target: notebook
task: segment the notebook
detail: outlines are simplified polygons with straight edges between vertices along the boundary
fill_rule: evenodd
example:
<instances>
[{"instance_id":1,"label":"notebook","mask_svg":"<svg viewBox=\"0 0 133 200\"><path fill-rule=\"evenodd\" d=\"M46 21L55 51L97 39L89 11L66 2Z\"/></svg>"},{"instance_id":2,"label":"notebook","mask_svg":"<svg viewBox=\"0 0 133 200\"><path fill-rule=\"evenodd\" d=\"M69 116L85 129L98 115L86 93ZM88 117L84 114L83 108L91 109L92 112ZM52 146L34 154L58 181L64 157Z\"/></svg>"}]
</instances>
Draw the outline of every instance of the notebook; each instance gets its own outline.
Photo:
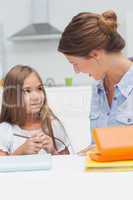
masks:
<instances>
[{"instance_id":1,"label":"notebook","mask_svg":"<svg viewBox=\"0 0 133 200\"><path fill-rule=\"evenodd\" d=\"M128 160L133 160L133 126L121 126L119 127L100 128L97 128L93 129L93 137L96 143L96 149L91 153L90 154L91 159L97 161L102 161L104 162L109 161Z\"/></svg>"},{"instance_id":2,"label":"notebook","mask_svg":"<svg viewBox=\"0 0 133 200\"><path fill-rule=\"evenodd\" d=\"M106 162L100 162L94 161L89 158L89 156L87 156L85 162L85 170L89 172L120 172L133 171L133 160L123 161Z\"/></svg>"},{"instance_id":3,"label":"notebook","mask_svg":"<svg viewBox=\"0 0 133 200\"><path fill-rule=\"evenodd\" d=\"M51 168L52 164L52 158L50 154L43 154L45 155L39 154L35 154L33 155L9 156L1 156L0 159L0 172L10 172L25 171L42 170L47 170Z\"/></svg>"}]
</instances>

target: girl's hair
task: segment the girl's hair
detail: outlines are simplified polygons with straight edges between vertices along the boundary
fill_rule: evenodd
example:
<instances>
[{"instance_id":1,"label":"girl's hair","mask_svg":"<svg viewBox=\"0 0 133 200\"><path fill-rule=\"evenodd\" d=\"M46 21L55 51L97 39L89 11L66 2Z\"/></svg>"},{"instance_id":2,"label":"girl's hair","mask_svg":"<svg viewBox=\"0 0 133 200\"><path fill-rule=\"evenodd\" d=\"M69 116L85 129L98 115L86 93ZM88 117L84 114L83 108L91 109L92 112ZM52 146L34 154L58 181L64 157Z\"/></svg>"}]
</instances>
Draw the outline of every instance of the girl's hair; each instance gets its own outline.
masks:
<instances>
[{"instance_id":1,"label":"girl's hair","mask_svg":"<svg viewBox=\"0 0 133 200\"><path fill-rule=\"evenodd\" d=\"M125 42L121 36L117 31L117 17L114 11L107 11L100 15L99 14L86 12L80 13L74 17L73 17L71 21L65 29L63 33L59 43L58 50L64 54L68 55L79 56L86 56L94 49L103 49L107 51L108 52L117 52L121 51L124 47L125 46Z\"/></svg>"},{"instance_id":2,"label":"girl's hair","mask_svg":"<svg viewBox=\"0 0 133 200\"><path fill-rule=\"evenodd\" d=\"M57 118L53 113L49 107L47 103L46 93L43 86L43 83L38 73L32 68L28 66L22 65L16 65L8 72L4 80L4 87L2 100L2 104L0 122L7 122L11 124L15 124L20 126L20 127L24 125L26 121L26 112L25 107L23 104L23 87L24 81L31 73L35 73L39 80L42 87L43 92L44 96L44 101L43 105L39 114L39 116L41 120L41 124L43 132L53 138L54 145L56 149L55 139L54 139L52 127L51 122L51 118Z\"/></svg>"}]
</instances>

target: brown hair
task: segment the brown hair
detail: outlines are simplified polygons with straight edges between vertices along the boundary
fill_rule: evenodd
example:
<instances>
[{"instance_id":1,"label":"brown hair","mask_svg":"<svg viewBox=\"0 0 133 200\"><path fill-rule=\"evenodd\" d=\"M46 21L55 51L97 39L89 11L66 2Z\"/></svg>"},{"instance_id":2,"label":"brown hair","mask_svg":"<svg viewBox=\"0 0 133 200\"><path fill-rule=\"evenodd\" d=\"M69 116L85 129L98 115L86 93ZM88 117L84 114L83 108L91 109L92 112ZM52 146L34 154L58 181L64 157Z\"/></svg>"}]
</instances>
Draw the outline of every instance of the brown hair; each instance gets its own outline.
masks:
<instances>
[{"instance_id":1,"label":"brown hair","mask_svg":"<svg viewBox=\"0 0 133 200\"><path fill-rule=\"evenodd\" d=\"M31 73L35 73L39 80L42 86L43 86L43 85L42 81L38 73L32 68L28 66L22 65L16 65L8 72L4 80L4 87L2 101L2 106L1 113L0 122L7 122L11 124L15 124L20 126L20 127L24 125L26 121L26 114L25 107L23 104L23 94L22 89L24 82L24 81ZM53 139L54 145L56 149L55 139L54 139L52 127L51 122L51 117L57 119L57 118L53 113L49 107L47 103L46 93L43 87L44 99L43 107L42 108L40 112L40 118L42 126L42 130Z\"/></svg>"},{"instance_id":2,"label":"brown hair","mask_svg":"<svg viewBox=\"0 0 133 200\"><path fill-rule=\"evenodd\" d=\"M121 36L117 31L117 17L114 11L107 11L102 14L101 15L93 13L86 12L80 13L74 17L73 17L71 21L65 29L60 40L58 48L59 51L65 54L77 56L86 56L94 49L99 49L97 48L103 49L109 52L117 52L121 51L124 47L125 46L125 42Z\"/></svg>"}]
</instances>

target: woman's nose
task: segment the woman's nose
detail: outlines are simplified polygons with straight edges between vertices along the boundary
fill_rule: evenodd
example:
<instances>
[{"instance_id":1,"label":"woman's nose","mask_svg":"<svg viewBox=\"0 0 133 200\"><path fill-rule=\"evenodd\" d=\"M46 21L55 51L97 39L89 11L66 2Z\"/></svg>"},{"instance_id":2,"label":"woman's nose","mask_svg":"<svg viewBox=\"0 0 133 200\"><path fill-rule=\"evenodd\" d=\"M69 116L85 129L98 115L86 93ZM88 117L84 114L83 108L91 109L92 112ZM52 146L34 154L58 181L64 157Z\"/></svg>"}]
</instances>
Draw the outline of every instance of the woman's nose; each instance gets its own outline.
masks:
<instances>
[{"instance_id":1,"label":"woman's nose","mask_svg":"<svg viewBox=\"0 0 133 200\"><path fill-rule=\"evenodd\" d=\"M77 65L73 65L73 66L75 73L79 73L79 69L78 69Z\"/></svg>"}]
</instances>

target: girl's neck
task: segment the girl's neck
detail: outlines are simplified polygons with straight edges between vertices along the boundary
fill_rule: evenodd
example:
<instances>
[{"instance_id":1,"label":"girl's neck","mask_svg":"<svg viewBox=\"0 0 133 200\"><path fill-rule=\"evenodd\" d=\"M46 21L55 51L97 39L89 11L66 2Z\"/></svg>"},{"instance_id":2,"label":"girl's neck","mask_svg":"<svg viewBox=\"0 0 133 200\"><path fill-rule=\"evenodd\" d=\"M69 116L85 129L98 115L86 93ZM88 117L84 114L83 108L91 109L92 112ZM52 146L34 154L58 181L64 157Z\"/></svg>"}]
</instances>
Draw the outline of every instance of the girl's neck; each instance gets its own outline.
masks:
<instances>
[{"instance_id":1,"label":"girl's neck","mask_svg":"<svg viewBox=\"0 0 133 200\"><path fill-rule=\"evenodd\" d=\"M37 115L35 116L31 115L33 116L28 115L27 118L26 122L22 128L25 129L29 130L32 129L37 129L41 128L41 121L39 116Z\"/></svg>"}]
</instances>

